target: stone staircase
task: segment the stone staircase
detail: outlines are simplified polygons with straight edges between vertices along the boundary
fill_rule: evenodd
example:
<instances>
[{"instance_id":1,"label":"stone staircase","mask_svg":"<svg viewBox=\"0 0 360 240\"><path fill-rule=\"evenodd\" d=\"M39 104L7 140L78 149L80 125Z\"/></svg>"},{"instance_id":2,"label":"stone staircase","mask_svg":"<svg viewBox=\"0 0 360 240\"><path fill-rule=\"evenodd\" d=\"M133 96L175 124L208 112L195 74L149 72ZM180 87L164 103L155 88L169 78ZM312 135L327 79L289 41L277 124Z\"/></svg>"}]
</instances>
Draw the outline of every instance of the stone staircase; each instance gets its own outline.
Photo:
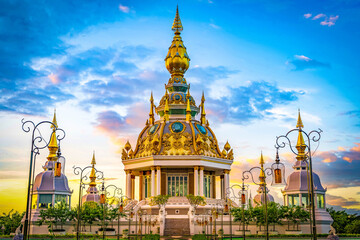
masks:
<instances>
[{"instance_id":1,"label":"stone staircase","mask_svg":"<svg viewBox=\"0 0 360 240\"><path fill-rule=\"evenodd\" d=\"M179 219L166 218L165 225L164 235L167 236L189 236L190 234L189 218Z\"/></svg>"}]
</instances>

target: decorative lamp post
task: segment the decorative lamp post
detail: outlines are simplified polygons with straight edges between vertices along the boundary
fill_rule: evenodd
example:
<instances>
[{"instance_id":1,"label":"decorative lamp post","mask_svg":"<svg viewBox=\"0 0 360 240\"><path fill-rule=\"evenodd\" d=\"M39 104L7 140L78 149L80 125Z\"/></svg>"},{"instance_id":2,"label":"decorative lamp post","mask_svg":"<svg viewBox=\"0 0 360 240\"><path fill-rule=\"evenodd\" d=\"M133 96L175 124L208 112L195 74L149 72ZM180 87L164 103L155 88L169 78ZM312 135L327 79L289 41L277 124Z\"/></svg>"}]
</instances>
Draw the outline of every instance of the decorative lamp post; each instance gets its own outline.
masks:
<instances>
[{"instance_id":1,"label":"decorative lamp post","mask_svg":"<svg viewBox=\"0 0 360 240\"><path fill-rule=\"evenodd\" d=\"M309 178L310 182L310 196L309 196L312 215L312 229L313 239L316 240L317 238L316 224L315 207L314 182L313 178L312 161L311 142L315 143L320 141L322 131L321 129L313 130L308 133L302 129L304 126L302 122L300 114L300 110L299 110L297 123L296 128L289 131L284 135L276 137L276 147L281 148L285 148L286 144L288 144L291 151L295 154L297 159L306 163L309 168L310 174ZM297 153L294 148L291 142L289 136L292 132L298 132L297 143L295 147L297 151ZM306 141L307 139L307 143L305 143L303 134L305 137Z\"/></svg>"},{"instance_id":2,"label":"decorative lamp post","mask_svg":"<svg viewBox=\"0 0 360 240\"><path fill-rule=\"evenodd\" d=\"M104 205L103 206L103 220L102 225L103 235L103 239L105 239L105 226L106 204L106 200L109 199L114 199L118 198L122 199L120 201L121 203L119 207L119 214L120 212L120 208L123 208L122 204L123 204L122 198L123 196L122 189L112 184L105 187L104 182L104 180L103 180L101 188L100 200L100 204ZM118 217L118 240L119 238L119 215ZM109 188L113 188L114 189L113 192L108 191Z\"/></svg>"},{"instance_id":3,"label":"decorative lamp post","mask_svg":"<svg viewBox=\"0 0 360 240\"><path fill-rule=\"evenodd\" d=\"M244 210L246 203L247 205L248 197L248 185L245 185L244 182L244 176L242 179L242 185L236 184L229 187L227 191L230 196L230 198L237 199L241 205L242 209L242 214L243 232L243 239L245 239L245 217ZM235 189L235 188L239 188L240 189L236 194Z\"/></svg>"},{"instance_id":4,"label":"decorative lamp post","mask_svg":"<svg viewBox=\"0 0 360 240\"><path fill-rule=\"evenodd\" d=\"M65 136L65 131L57 127L57 124L49 121L43 121L39 123L35 124L34 122L30 121L25 121L22 118L22 129L25 133L31 132L32 136L31 141L31 145L29 169L28 180L26 208L24 224L24 239L28 239L29 231L29 219L31 216L32 194L30 193L34 190L32 188L34 181L34 177L36 156L40 154L40 150L50 146L50 144L54 141L57 143L58 140L60 142ZM40 127L47 124L49 124L53 130L50 137L49 141L46 141L42 135L40 129ZM59 130L62 135L56 135Z\"/></svg>"},{"instance_id":5,"label":"decorative lamp post","mask_svg":"<svg viewBox=\"0 0 360 240\"><path fill-rule=\"evenodd\" d=\"M85 185L95 183L96 178L97 179L99 180L103 179L103 172L96 170L94 166L94 162L93 160L92 164L83 168L73 166L74 172L74 174L80 176L79 188L78 207L77 223L76 236L77 240L79 240L80 226L80 222L81 222L80 218L80 214L82 202L81 201L82 193L82 189L84 189ZM89 178L87 175L88 174L84 174L86 170L90 169L91 167L91 173ZM86 182L90 177L91 182L90 183L86 183Z\"/></svg>"},{"instance_id":6,"label":"decorative lamp post","mask_svg":"<svg viewBox=\"0 0 360 240\"><path fill-rule=\"evenodd\" d=\"M267 192L268 192L267 188L266 179L266 175L270 176L271 175L273 174L273 169L271 168L265 168L264 170L264 161L262 153L261 154L260 163L260 167L254 167L248 170L243 172L242 177L245 180L250 179L250 175L253 183L260 186L264 195L264 204L262 200L260 203L264 205L265 215L264 213L265 218L266 230L266 240L270 239L269 238L268 222L267 205ZM255 181L253 175L252 171L254 170L256 169L260 170L260 173L259 178L260 182L259 183Z\"/></svg>"}]
</instances>

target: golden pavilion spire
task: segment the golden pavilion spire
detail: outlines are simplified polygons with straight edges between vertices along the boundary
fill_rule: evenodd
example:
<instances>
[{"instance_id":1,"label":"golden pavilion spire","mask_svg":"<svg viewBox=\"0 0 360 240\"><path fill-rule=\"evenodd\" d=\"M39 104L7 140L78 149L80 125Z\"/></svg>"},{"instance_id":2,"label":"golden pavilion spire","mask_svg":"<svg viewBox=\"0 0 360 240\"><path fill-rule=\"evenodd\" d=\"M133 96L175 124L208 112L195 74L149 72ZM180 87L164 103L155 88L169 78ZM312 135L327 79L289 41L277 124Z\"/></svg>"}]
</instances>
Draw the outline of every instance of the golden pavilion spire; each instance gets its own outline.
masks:
<instances>
[{"instance_id":1,"label":"golden pavilion spire","mask_svg":"<svg viewBox=\"0 0 360 240\"><path fill-rule=\"evenodd\" d=\"M172 30L176 33L174 34L180 34L180 33L183 29L183 28L179 14L178 7L179 6L177 6L175 18L172 26Z\"/></svg>"},{"instance_id":2,"label":"golden pavilion spire","mask_svg":"<svg viewBox=\"0 0 360 240\"><path fill-rule=\"evenodd\" d=\"M302 129L304 126L302 122L301 116L300 114L300 110L299 110L297 123L296 128L300 129L299 130L298 136L297 143L296 147L298 151L297 160L301 161L305 160L305 153L306 145L303 137L302 130Z\"/></svg>"},{"instance_id":3,"label":"golden pavilion spire","mask_svg":"<svg viewBox=\"0 0 360 240\"><path fill-rule=\"evenodd\" d=\"M56 161L57 159L57 154L58 146L56 134L56 128L58 127L56 119L56 111L55 109L54 114L53 120L52 122L54 125L51 125L52 131L50 141L48 145L49 153L48 157L46 158L50 161ZM55 124L56 127L54 127Z\"/></svg>"},{"instance_id":4,"label":"golden pavilion spire","mask_svg":"<svg viewBox=\"0 0 360 240\"><path fill-rule=\"evenodd\" d=\"M92 187L96 186L96 181L95 183L96 178L95 163L96 165L95 156L95 152L94 150L92 159L91 163L92 167L91 172L89 177L90 179L90 184L89 182L90 187Z\"/></svg>"},{"instance_id":5,"label":"golden pavilion spire","mask_svg":"<svg viewBox=\"0 0 360 240\"><path fill-rule=\"evenodd\" d=\"M149 124L152 125L153 125L155 121L154 114L154 110L153 112L154 107L154 103L153 94L151 91L150 103L150 107L149 120Z\"/></svg>"},{"instance_id":6,"label":"golden pavilion spire","mask_svg":"<svg viewBox=\"0 0 360 240\"><path fill-rule=\"evenodd\" d=\"M202 93L201 104L201 114L200 121L202 125L205 125L206 123L206 116L204 103L205 101L204 92Z\"/></svg>"},{"instance_id":7,"label":"golden pavilion spire","mask_svg":"<svg viewBox=\"0 0 360 240\"><path fill-rule=\"evenodd\" d=\"M175 35L165 59L165 65L168 71L170 72L171 76L169 83L178 82L186 85L186 80L182 77L189 67L189 63L190 59L186 51L186 47L185 47L180 34L183 28L180 18L179 12L177 7L175 18L172 27L173 32L174 31Z\"/></svg>"}]
</instances>

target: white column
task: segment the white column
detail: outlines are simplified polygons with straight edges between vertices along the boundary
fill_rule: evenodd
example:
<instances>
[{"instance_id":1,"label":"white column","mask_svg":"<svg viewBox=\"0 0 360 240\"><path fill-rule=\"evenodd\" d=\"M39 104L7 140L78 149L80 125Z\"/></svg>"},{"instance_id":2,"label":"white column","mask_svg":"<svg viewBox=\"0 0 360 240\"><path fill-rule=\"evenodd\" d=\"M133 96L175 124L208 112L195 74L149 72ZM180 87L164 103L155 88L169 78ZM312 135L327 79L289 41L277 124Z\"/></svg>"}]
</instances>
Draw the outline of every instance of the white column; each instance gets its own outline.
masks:
<instances>
[{"instance_id":1,"label":"white column","mask_svg":"<svg viewBox=\"0 0 360 240\"><path fill-rule=\"evenodd\" d=\"M200 167L200 184L199 189L200 187L200 191L199 195L201 196L204 196L204 167Z\"/></svg>"},{"instance_id":2,"label":"white column","mask_svg":"<svg viewBox=\"0 0 360 240\"><path fill-rule=\"evenodd\" d=\"M155 167L151 167L151 196L155 196Z\"/></svg>"},{"instance_id":3,"label":"white column","mask_svg":"<svg viewBox=\"0 0 360 240\"><path fill-rule=\"evenodd\" d=\"M126 196L129 198L133 197L132 196L132 191L131 176L131 171L129 170L125 170L126 174Z\"/></svg>"},{"instance_id":4,"label":"white column","mask_svg":"<svg viewBox=\"0 0 360 240\"><path fill-rule=\"evenodd\" d=\"M229 174L230 170L224 170L224 186L225 196L228 197L226 196L229 186Z\"/></svg>"},{"instance_id":5,"label":"white column","mask_svg":"<svg viewBox=\"0 0 360 240\"><path fill-rule=\"evenodd\" d=\"M161 193L161 167L157 166L159 167L156 167L157 173L157 195L160 195Z\"/></svg>"},{"instance_id":6,"label":"white column","mask_svg":"<svg viewBox=\"0 0 360 240\"><path fill-rule=\"evenodd\" d=\"M198 196L198 167L194 167L194 196Z\"/></svg>"}]
</instances>

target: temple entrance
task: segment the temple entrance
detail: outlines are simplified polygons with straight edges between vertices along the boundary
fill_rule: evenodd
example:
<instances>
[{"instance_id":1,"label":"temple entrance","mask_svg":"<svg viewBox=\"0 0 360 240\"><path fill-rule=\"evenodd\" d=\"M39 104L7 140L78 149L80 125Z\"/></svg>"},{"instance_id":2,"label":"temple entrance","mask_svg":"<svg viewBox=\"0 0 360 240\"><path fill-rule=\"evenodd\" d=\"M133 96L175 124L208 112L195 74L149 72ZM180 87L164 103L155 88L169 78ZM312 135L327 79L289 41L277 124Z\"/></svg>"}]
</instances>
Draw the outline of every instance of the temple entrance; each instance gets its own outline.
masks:
<instances>
[{"instance_id":1,"label":"temple entrance","mask_svg":"<svg viewBox=\"0 0 360 240\"><path fill-rule=\"evenodd\" d=\"M184 173L176 174L172 173L167 175L167 194L171 196L184 196L188 195L188 174L182 174Z\"/></svg>"}]
</instances>

